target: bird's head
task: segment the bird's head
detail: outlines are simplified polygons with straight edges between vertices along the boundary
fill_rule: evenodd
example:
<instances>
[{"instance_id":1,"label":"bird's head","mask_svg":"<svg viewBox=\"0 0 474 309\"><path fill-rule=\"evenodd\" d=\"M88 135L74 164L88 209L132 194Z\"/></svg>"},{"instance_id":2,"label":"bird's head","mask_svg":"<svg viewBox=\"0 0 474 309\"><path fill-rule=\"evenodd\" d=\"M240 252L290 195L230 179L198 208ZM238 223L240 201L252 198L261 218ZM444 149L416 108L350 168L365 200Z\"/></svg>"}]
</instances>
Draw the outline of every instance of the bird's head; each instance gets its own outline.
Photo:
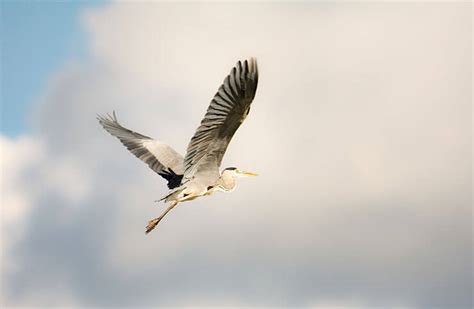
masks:
<instances>
[{"instance_id":1,"label":"bird's head","mask_svg":"<svg viewBox=\"0 0 474 309\"><path fill-rule=\"evenodd\" d=\"M224 173L232 175L234 177L245 177L254 176L258 176L258 174L250 172L242 171L235 167L229 167L224 169L222 174L224 174Z\"/></svg>"}]
</instances>

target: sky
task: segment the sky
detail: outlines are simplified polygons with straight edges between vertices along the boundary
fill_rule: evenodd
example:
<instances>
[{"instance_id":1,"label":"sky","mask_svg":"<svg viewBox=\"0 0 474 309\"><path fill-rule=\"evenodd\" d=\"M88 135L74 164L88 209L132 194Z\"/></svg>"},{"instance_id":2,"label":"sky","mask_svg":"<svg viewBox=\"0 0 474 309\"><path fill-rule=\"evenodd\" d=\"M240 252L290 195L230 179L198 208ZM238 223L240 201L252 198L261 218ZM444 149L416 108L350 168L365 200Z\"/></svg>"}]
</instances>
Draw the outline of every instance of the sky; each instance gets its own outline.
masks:
<instances>
[{"instance_id":1,"label":"sky","mask_svg":"<svg viewBox=\"0 0 474 309\"><path fill-rule=\"evenodd\" d=\"M331 3L228 3L224 4L135 2L103 3L78 2L22 3L2 2L2 130L0 135L1 279L1 307L69 306L77 308L111 306L271 306L328 308L337 307L468 308L472 306L472 6L469 2ZM165 182L99 126L94 116L115 110L122 125L171 145L182 155L215 92L236 61L254 56L259 60L259 87L250 113L229 146L222 167L233 166L258 173L260 177L240 179L234 192L214 195L178 205L149 236L143 232L147 222L162 212L164 205L153 202L167 193ZM35 27L30 22L45 20L45 8L55 16Z\"/></svg>"},{"instance_id":2,"label":"sky","mask_svg":"<svg viewBox=\"0 0 474 309\"><path fill-rule=\"evenodd\" d=\"M2 81L1 109L1 132L10 137L16 137L29 130L28 119L28 112L35 99L40 95L50 75L61 67L65 61L80 60L87 58L87 45L79 20L80 13L84 8L101 5L102 1L71 1L67 2L53 1L1 1L0 6L0 21Z\"/></svg>"}]
</instances>

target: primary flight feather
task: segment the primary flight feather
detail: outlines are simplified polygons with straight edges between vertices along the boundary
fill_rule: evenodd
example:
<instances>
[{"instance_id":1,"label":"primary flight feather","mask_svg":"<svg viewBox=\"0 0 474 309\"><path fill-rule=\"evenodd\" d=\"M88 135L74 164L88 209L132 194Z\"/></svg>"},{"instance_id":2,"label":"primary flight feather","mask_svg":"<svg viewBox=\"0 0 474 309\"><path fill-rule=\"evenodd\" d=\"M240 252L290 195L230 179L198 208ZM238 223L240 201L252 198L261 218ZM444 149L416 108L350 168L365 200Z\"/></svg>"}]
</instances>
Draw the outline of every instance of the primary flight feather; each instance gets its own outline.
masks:
<instances>
[{"instance_id":1,"label":"primary flight feather","mask_svg":"<svg viewBox=\"0 0 474 309\"><path fill-rule=\"evenodd\" d=\"M235 188L235 178L245 176L257 176L253 173L244 172L232 167L219 171L222 160L228 145L234 134L249 113L251 104L255 96L258 82L258 71L256 59L252 58L249 60L239 61L221 85L211 102L204 117L189 144L184 158L177 152L169 146L142 134L134 132L120 125L115 114L104 116L98 116L99 123L112 135L118 138L125 147L157 173L168 181L169 194L162 199L170 205L160 216L149 221L146 230L146 234L154 229L164 216L179 203L191 200L201 196L209 195L216 191L229 192Z\"/></svg>"}]
</instances>

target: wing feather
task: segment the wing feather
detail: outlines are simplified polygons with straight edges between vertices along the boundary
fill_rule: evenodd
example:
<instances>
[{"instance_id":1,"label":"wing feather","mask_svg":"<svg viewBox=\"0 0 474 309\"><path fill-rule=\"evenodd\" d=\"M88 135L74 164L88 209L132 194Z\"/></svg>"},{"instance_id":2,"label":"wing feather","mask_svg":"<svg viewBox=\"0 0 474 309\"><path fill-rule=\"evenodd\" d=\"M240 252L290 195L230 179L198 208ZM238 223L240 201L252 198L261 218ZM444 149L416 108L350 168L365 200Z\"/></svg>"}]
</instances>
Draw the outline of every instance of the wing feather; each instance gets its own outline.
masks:
<instances>
[{"instance_id":1,"label":"wing feather","mask_svg":"<svg viewBox=\"0 0 474 309\"><path fill-rule=\"evenodd\" d=\"M258 71L256 59L252 58L243 62L239 61L224 80L211 102L203 119L195 134L189 143L184 161L184 178L188 179L193 177L197 173L201 172L211 173L215 175L219 175L219 168L223 157L229 143L234 134L247 115L251 104L255 96L258 80Z\"/></svg>"},{"instance_id":2,"label":"wing feather","mask_svg":"<svg viewBox=\"0 0 474 309\"><path fill-rule=\"evenodd\" d=\"M168 187L171 189L180 185L184 170L184 160L182 156L169 146L142 134L130 130L120 125L116 117L115 112L112 116L98 116L97 118L104 129L112 135L118 138L127 149L138 158L147 164L150 168L168 181Z\"/></svg>"}]
</instances>

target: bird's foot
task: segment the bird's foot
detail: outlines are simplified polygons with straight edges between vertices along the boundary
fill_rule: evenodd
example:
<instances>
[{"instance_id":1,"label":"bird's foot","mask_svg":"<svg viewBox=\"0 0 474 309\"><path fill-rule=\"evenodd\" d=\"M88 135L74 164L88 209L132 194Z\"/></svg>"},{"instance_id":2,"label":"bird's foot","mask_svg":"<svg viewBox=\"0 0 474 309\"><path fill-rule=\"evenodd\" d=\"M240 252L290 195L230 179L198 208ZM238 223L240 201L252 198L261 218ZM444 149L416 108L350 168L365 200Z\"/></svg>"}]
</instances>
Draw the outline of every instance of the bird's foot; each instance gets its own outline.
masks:
<instances>
[{"instance_id":1,"label":"bird's foot","mask_svg":"<svg viewBox=\"0 0 474 309\"><path fill-rule=\"evenodd\" d=\"M153 219L149 221L147 226L146 227L146 234L147 234L154 229L159 222L161 218L157 218Z\"/></svg>"},{"instance_id":2,"label":"bird's foot","mask_svg":"<svg viewBox=\"0 0 474 309\"><path fill-rule=\"evenodd\" d=\"M147 226L146 227L146 234L147 234L155 228L158 223L162 220L164 216L178 204L178 202L172 202L169 206L160 216L149 221Z\"/></svg>"}]
</instances>

